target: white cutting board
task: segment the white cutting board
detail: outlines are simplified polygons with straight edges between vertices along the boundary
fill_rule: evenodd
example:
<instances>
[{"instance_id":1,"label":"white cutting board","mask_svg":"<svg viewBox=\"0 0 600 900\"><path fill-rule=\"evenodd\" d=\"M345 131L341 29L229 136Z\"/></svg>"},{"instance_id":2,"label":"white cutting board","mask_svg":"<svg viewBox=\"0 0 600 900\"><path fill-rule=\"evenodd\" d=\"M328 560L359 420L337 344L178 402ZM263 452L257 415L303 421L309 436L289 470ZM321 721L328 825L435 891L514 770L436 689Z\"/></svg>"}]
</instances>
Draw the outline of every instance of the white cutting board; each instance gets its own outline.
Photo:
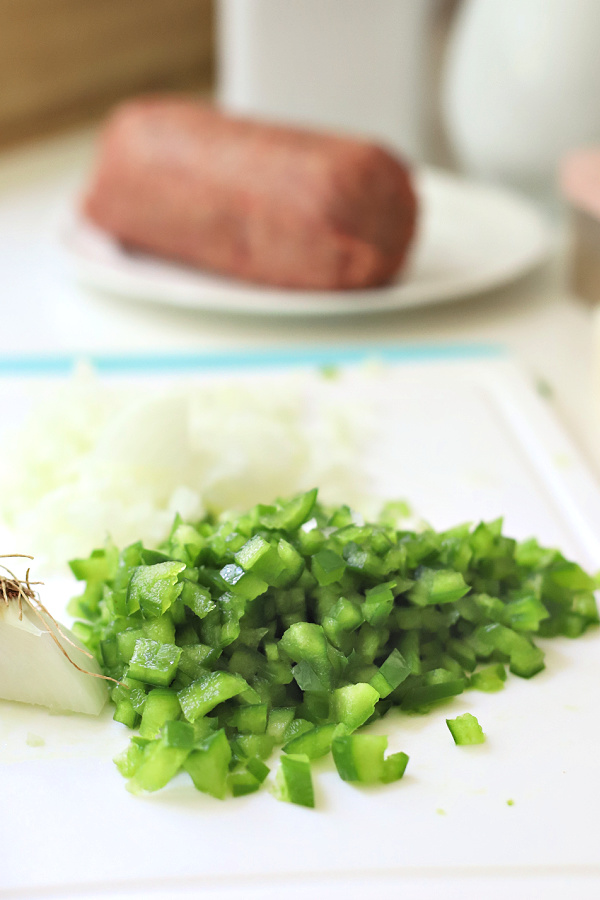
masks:
<instances>
[{"instance_id":1,"label":"white cutting board","mask_svg":"<svg viewBox=\"0 0 600 900\"><path fill-rule=\"evenodd\" d=\"M372 729L390 735L390 751L404 750L411 758L403 781L383 788L358 788L341 782L328 760L314 766L317 809L310 810L275 801L268 791L223 803L198 793L182 778L154 796L131 797L110 759L128 742L129 731L112 721L109 709L98 721L78 716L52 716L42 710L0 702L0 898L177 898L201 896L213 900L325 897L348 900L365 896L447 898L563 897L577 891L578 900L600 896L600 645L597 631L578 639L546 641L547 669L529 682L512 676L500 694L467 693L424 717L391 715ZM376 395L359 367L344 374L349 402L367 399L379 424L379 435L370 448L368 466L376 493L405 498L436 527L504 515L506 532L520 538L534 535L595 571L600 565L600 491L540 397L507 359L410 359L410 355L389 369ZM455 748L444 718L473 711L489 736L486 745ZM9 406L19 395L25 379L4 377L0 390ZM161 378L140 368L135 378ZM57 584L69 597L78 586ZM44 738L44 746L31 746L31 735Z\"/></svg>"}]
</instances>

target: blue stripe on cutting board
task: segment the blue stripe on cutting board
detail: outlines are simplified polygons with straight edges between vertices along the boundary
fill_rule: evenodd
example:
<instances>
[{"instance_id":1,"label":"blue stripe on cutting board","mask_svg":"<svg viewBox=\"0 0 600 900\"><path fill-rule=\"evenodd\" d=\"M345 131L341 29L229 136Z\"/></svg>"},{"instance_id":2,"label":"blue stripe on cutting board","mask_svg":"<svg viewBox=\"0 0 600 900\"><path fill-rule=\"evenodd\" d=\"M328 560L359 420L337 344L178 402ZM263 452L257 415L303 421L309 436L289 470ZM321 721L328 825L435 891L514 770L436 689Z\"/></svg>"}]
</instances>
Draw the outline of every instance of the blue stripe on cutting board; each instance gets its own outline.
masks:
<instances>
[{"instance_id":1,"label":"blue stripe on cutting board","mask_svg":"<svg viewBox=\"0 0 600 900\"><path fill-rule=\"evenodd\" d=\"M505 350L497 345L470 343L441 344L333 346L313 347L283 347L254 350L203 352L189 351L162 353L149 352L138 354L99 354L23 355L0 358L0 376L67 376L79 362L86 362L99 372L105 374L167 373L272 367L342 365L377 359L391 362L404 363L468 359L492 358L504 355Z\"/></svg>"}]
</instances>

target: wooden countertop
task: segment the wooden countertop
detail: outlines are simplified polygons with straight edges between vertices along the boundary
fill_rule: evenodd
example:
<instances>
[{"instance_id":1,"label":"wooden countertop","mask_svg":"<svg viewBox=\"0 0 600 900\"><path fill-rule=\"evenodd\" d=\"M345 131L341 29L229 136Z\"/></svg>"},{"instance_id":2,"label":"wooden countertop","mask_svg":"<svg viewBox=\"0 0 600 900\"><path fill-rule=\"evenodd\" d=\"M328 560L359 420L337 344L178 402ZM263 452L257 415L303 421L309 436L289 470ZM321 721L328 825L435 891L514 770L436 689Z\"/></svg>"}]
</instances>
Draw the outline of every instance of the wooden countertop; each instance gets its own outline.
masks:
<instances>
[{"instance_id":1,"label":"wooden countertop","mask_svg":"<svg viewBox=\"0 0 600 900\"><path fill-rule=\"evenodd\" d=\"M214 63L214 14L213 0L53 0L5 0L0 10L0 147L96 118L113 103L133 93L178 89L207 90L212 86Z\"/></svg>"}]
</instances>

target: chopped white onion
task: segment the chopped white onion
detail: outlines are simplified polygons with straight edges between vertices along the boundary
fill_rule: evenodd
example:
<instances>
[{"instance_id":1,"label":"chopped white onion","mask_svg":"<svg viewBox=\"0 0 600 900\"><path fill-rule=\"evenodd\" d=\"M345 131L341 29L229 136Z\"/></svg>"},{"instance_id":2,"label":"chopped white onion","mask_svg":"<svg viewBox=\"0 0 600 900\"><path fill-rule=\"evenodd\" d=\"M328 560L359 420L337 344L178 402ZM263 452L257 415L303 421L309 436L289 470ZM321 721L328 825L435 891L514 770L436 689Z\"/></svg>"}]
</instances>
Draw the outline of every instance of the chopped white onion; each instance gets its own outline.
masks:
<instances>
[{"instance_id":1,"label":"chopped white onion","mask_svg":"<svg viewBox=\"0 0 600 900\"><path fill-rule=\"evenodd\" d=\"M340 383L306 372L251 377L247 375L203 382L182 380L156 387L136 383L116 384L83 370L32 405L23 426L0 452L0 516L18 543L35 556L37 570L60 571L69 558L87 556L92 548L103 545L108 534L119 547L140 539L148 546L156 546L167 534L177 511L184 519L197 519L206 513L245 508L318 486L323 502L361 504L369 489L360 467L360 446L369 439L368 404L351 392L352 403Z\"/></svg>"}]
</instances>

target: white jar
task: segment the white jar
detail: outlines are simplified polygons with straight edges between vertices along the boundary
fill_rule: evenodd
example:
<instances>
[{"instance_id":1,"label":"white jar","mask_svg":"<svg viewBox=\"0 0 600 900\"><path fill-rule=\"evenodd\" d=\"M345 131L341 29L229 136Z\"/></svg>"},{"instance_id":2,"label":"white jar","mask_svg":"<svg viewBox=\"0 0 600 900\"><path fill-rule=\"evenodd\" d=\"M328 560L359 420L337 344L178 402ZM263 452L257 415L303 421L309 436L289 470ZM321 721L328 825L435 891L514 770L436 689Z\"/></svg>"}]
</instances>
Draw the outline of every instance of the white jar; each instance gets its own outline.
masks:
<instances>
[{"instance_id":1,"label":"white jar","mask_svg":"<svg viewBox=\"0 0 600 900\"><path fill-rule=\"evenodd\" d=\"M218 98L226 109L280 120L364 134L383 141L417 161L424 156L429 113L431 18L437 0L218 0Z\"/></svg>"},{"instance_id":2,"label":"white jar","mask_svg":"<svg viewBox=\"0 0 600 900\"><path fill-rule=\"evenodd\" d=\"M575 146L600 139L600 0L465 0L458 14L448 46L443 83L442 103L449 141L462 168L471 174L501 181L539 193L549 192L555 183L557 164L564 152Z\"/></svg>"}]
</instances>

